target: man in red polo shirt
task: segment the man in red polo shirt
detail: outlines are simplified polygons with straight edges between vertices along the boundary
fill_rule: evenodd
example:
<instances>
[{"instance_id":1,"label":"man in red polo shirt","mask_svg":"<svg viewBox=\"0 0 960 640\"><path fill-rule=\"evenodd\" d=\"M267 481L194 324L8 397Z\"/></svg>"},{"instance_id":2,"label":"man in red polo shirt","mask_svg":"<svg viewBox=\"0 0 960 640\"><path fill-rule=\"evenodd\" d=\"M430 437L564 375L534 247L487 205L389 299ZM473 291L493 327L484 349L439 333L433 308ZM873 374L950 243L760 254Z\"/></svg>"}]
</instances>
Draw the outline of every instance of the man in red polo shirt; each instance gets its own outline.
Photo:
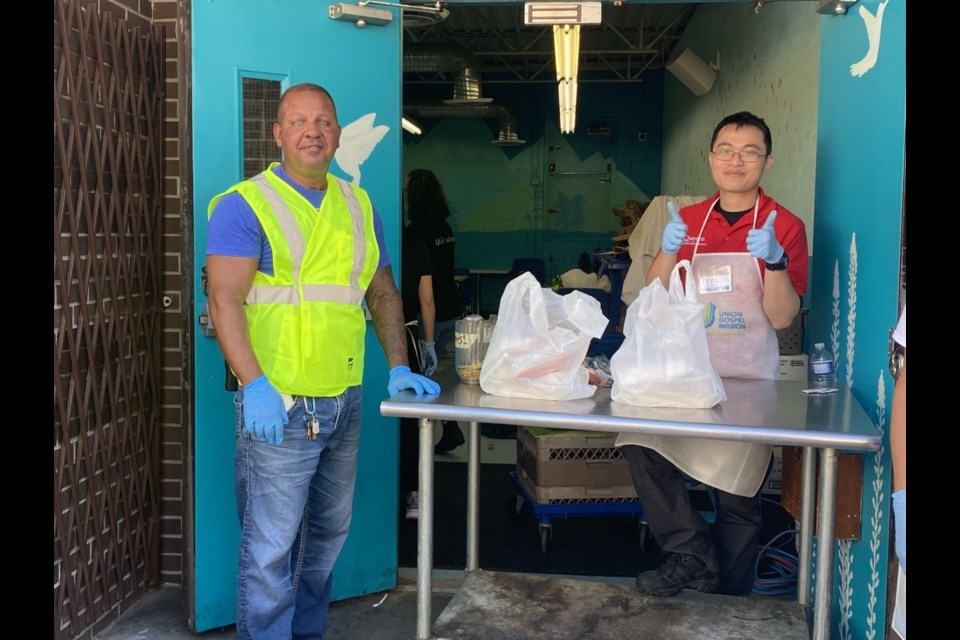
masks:
<instances>
[{"instance_id":1,"label":"man in red polo shirt","mask_svg":"<svg viewBox=\"0 0 960 640\"><path fill-rule=\"evenodd\" d=\"M725 117L714 129L708 160L718 191L705 201L679 210L671 203L671 219L664 229L661 249L646 275L647 285L658 277L666 287L677 260L691 260L700 302L706 304L706 326L711 362L721 377L779 380L779 351L776 330L789 326L799 311L807 283L807 239L803 222L759 188L761 177L773 165L771 132L764 120L746 111ZM772 462L770 447L728 442L712 451L690 454L711 462L708 466L674 458L678 465L699 471L690 475L714 488L716 515L713 531L690 501L683 476L676 465L638 438L622 433L617 442L626 458L652 533L667 558L659 568L639 574L636 584L642 594L671 597L684 588L744 596L752 590L761 526L760 488ZM696 446L711 447L709 441Z\"/></svg>"}]
</instances>

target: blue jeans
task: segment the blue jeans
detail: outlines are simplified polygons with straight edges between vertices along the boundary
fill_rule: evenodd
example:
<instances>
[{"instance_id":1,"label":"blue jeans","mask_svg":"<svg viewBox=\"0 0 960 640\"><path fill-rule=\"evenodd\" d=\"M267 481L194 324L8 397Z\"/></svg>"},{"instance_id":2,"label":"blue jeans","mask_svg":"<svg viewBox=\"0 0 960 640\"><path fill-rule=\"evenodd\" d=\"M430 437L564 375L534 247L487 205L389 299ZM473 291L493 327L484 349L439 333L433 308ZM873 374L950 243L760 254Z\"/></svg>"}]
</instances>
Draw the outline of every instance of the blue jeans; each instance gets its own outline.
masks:
<instances>
[{"instance_id":1,"label":"blue jeans","mask_svg":"<svg viewBox=\"0 0 960 640\"><path fill-rule=\"evenodd\" d=\"M359 444L362 388L356 386L333 398L298 398L290 411L280 446L254 440L242 422L242 388L237 394L237 449L235 461L235 488L241 528L238 579L237 640L321 640L327 625L332 570L345 541L350 524ZM316 440L307 440L304 429L311 414L319 420L320 431Z\"/></svg>"},{"instance_id":2,"label":"blue jeans","mask_svg":"<svg viewBox=\"0 0 960 640\"><path fill-rule=\"evenodd\" d=\"M455 326L458 319L454 319L435 323L435 350L438 358L443 357L446 352L449 345L454 342L455 336Z\"/></svg>"}]
</instances>

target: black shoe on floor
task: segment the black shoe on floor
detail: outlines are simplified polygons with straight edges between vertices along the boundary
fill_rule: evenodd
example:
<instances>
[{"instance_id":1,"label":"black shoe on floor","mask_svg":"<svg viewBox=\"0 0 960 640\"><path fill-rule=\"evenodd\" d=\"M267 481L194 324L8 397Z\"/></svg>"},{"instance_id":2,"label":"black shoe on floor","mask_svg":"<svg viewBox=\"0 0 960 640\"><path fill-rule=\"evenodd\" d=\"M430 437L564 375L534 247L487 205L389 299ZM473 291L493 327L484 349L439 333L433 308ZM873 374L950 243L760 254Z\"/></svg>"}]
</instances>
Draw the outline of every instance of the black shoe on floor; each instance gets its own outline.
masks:
<instances>
[{"instance_id":1,"label":"black shoe on floor","mask_svg":"<svg viewBox=\"0 0 960 640\"><path fill-rule=\"evenodd\" d=\"M441 454L449 452L464 444L465 440L462 432L456 421L445 421L443 424L443 433L440 439L435 446L435 454Z\"/></svg>"},{"instance_id":2,"label":"black shoe on floor","mask_svg":"<svg viewBox=\"0 0 960 640\"><path fill-rule=\"evenodd\" d=\"M636 586L639 592L646 595L661 597L670 597L676 595L683 589L690 589L702 592L711 593L717 589L719 582L718 574L708 570L705 563L699 557L689 554L669 553L665 561L656 569L640 573L636 580Z\"/></svg>"}]
</instances>

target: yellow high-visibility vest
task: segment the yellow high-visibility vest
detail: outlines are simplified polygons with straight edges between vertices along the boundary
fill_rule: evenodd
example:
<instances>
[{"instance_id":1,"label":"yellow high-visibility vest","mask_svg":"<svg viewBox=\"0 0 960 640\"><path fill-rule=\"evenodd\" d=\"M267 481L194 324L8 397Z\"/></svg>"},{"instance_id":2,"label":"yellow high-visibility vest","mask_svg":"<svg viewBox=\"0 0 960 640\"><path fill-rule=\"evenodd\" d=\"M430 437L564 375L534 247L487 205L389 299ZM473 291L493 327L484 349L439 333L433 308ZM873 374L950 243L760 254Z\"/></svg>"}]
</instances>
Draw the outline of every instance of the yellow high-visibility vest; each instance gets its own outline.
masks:
<instances>
[{"instance_id":1,"label":"yellow high-visibility vest","mask_svg":"<svg viewBox=\"0 0 960 640\"><path fill-rule=\"evenodd\" d=\"M378 266L380 256L374 225L373 208L366 191L328 173L327 189L319 210L273 172L274 162L267 170L213 198L208 209L208 217L220 199L235 190L247 201L260 221L272 249L274 275L257 272L244 304L252 343L259 364L270 381L281 393L314 397L332 397L362 382L366 322L361 303Z\"/></svg>"}]
</instances>

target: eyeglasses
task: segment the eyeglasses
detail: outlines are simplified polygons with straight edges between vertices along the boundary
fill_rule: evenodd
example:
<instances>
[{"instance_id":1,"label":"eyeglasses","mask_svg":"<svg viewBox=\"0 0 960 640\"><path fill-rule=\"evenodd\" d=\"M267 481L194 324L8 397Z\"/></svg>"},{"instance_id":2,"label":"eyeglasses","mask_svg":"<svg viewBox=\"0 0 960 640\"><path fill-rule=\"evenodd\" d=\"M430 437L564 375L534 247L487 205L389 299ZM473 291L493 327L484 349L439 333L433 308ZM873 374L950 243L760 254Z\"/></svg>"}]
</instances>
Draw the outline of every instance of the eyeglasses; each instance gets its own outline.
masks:
<instances>
[{"instance_id":1,"label":"eyeglasses","mask_svg":"<svg viewBox=\"0 0 960 640\"><path fill-rule=\"evenodd\" d=\"M712 152L718 160L726 162L732 161L734 156L738 156L741 161L745 163L752 163L756 162L762 157L768 155L750 150L737 152L727 149L721 149Z\"/></svg>"}]
</instances>

